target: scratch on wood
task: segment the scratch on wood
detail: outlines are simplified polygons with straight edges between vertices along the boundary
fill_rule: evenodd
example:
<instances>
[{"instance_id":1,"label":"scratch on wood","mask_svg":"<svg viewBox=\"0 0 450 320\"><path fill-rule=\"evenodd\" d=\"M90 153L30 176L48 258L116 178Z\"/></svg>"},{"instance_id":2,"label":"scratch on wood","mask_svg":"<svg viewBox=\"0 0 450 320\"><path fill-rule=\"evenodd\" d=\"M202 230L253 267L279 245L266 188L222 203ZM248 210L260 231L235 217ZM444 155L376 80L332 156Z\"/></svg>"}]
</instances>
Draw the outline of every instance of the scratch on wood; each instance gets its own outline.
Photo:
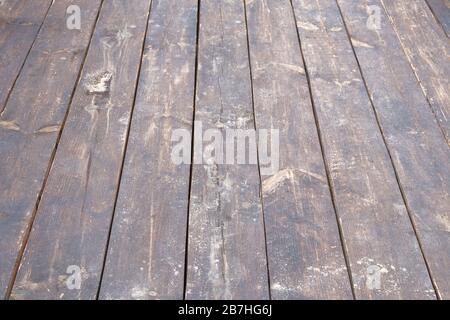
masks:
<instances>
[{"instance_id":1,"label":"scratch on wood","mask_svg":"<svg viewBox=\"0 0 450 320\"><path fill-rule=\"evenodd\" d=\"M262 187L263 193L270 193L274 191L281 186L284 181L288 180L292 183L294 183L294 179L296 174L302 174L307 176L312 177L326 184L325 178L317 174L313 173L309 171L298 169L285 169L280 171L276 174L269 178L264 181Z\"/></svg>"},{"instance_id":2,"label":"scratch on wood","mask_svg":"<svg viewBox=\"0 0 450 320\"><path fill-rule=\"evenodd\" d=\"M60 131L61 127L60 125L51 125L53 126L49 126L43 127L41 128L34 132L37 134L49 133L58 132Z\"/></svg>"},{"instance_id":3,"label":"scratch on wood","mask_svg":"<svg viewBox=\"0 0 450 320\"><path fill-rule=\"evenodd\" d=\"M4 128L5 129L16 131L20 131L20 127L13 121L0 121L0 127Z\"/></svg>"},{"instance_id":4,"label":"scratch on wood","mask_svg":"<svg viewBox=\"0 0 450 320\"><path fill-rule=\"evenodd\" d=\"M273 63L276 65L284 67L288 69L299 73L303 75L305 75L305 71L303 67L295 65L283 63Z\"/></svg>"},{"instance_id":5,"label":"scratch on wood","mask_svg":"<svg viewBox=\"0 0 450 320\"><path fill-rule=\"evenodd\" d=\"M333 32L338 32L342 30L342 28L340 27L333 27L329 30Z\"/></svg>"},{"instance_id":6,"label":"scratch on wood","mask_svg":"<svg viewBox=\"0 0 450 320\"><path fill-rule=\"evenodd\" d=\"M297 27L304 29L304 30L313 31L319 30L319 27L311 23L307 22L300 22L300 20L297 24Z\"/></svg>"},{"instance_id":7,"label":"scratch on wood","mask_svg":"<svg viewBox=\"0 0 450 320\"><path fill-rule=\"evenodd\" d=\"M373 46L367 43L357 40L352 37L351 40L354 46L364 48L374 48Z\"/></svg>"}]
</instances>

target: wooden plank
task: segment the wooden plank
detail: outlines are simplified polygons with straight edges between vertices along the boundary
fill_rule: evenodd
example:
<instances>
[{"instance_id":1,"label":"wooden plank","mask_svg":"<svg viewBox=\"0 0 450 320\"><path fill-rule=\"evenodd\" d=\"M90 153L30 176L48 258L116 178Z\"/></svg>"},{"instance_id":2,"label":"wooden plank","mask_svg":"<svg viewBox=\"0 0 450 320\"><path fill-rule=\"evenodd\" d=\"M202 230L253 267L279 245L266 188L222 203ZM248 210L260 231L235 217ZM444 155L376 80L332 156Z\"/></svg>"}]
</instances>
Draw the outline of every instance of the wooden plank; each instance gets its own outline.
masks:
<instances>
[{"instance_id":1,"label":"wooden plank","mask_svg":"<svg viewBox=\"0 0 450 320\"><path fill-rule=\"evenodd\" d=\"M275 299L351 299L352 295L350 282L340 240L338 226L327 179L302 59L291 5L289 0L275 1L256 0L247 2L247 14L254 96L254 104L257 128L279 128L280 162L280 170L278 174L265 177L262 183L264 212L266 225L271 295Z\"/></svg>"},{"instance_id":2,"label":"wooden plank","mask_svg":"<svg viewBox=\"0 0 450 320\"><path fill-rule=\"evenodd\" d=\"M134 96L150 5L151 1L131 0L125 2L120 0L106 1L100 14L82 72L82 80L75 93L58 148L37 213L33 227L11 297L17 299L95 299L98 291L105 253L114 206ZM78 289L67 285L67 271L70 266L77 266L81 272L81 283Z\"/></svg>"},{"instance_id":3,"label":"wooden plank","mask_svg":"<svg viewBox=\"0 0 450 320\"><path fill-rule=\"evenodd\" d=\"M2 75L0 82L0 114L5 106L7 99L38 33L45 18L52 1L50 0L24 1L16 1L4 1L0 2L0 55L3 59L0 59L0 71Z\"/></svg>"},{"instance_id":4,"label":"wooden plank","mask_svg":"<svg viewBox=\"0 0 450 320\"><path fill-rule=\"evenodd\" d=\"M178 166L171 162L171 133L174 129L183 128L190 131L192 126L195 78L195 65L197 22L197 0L178 1L174 0L153 0L146 40L144 57L129 140L106 264L101 287L100 298L105 299L182 299L184 287L184 269L190 166L187 164Z\"/></svg>"},{"instance_id":5,"label":"wooden plank","mask_svg":"<svg viewBox=\"0 0 450 320\"><path fill-rule=\"evenodd\" d=\"M205 152L204 164L194 164L192 171L192 181L190 201L186 299L267 299L269 294L262 208L260 198L260 179L257 164L224 164L213 157L208 157ZM248 54L244 2L237 0L226 1L216 0L201 2L199 38L198 74L196 98L195 119L198 123L194 130L200 133L194 137L194 144L199 143L199 136L203 134L200 123L205 131L209 129L218 129L224 138L229 131L235 129L255 130ZM200 149L193 158L203 158Z\"/></svg>"},{"instance_id":6,"label":"wooden plank","mask_svg":"<svg viewBox=\"0 0 450 320\"><path fill-rule=\"evenodd\" d=\"M447 143L450 147L450 80L448 75L450 74L450 65L449 61L450 51L450 43L442 28L436 23L432 14L425 1L419 0L399 0L397 1L382 1L401 43L407 57L415 72L417 78L433 110L443 132L447 140Z\"/></svg>"},{"instance_id":7,"label":"wooden plank","mask_svg":"<svg viewBox=\"0 0 450 320\"><path fill-rule=\"evenodd\" d=\"M450 34L450 0L427 0L427 2L430 8L435 16L437 20L441 25L448 37Z\"/></svg>"},{"instance_id":8,"label":"wooden plank","mask_svg":"<svg viewBox=\"0 0 450 320\"><path fill-rule=\"evenodd\" d=\"M312 94L322 138L326 162L330 172L333 192L351 271L355 296L361 299L419 299L435 298L433 288L398 185L391 161L381 134L336 2L324 0L315 1L295 0L294 4L297 24L312 90Z\"/></svg>"},{"instance_id":9,"label":"wooden plank","mask_svg":"<svg viewBox=\"0 0 450 320\"><path fill-rule=\"evenodd\" d=\"M404 55L399 41L384 11L381 17L383 23L379 30L371 30L366 27L368 5L375 5L382 9L381 1L338 0L340 5L371 97L375 107L389 149L411 214L434 282L441 298L450 299L450 256L448 252L450 247L450 203L449 199L450 189L450 154L428 103L421 90L407 59Z\"/></svg>"},{"instance_id":10,"label":"wooden plank","mask_svg":"<svg viewBox=\"0 0 450 320\"><path fill-rule=\"evenodd\" d=\"M101 1L80 0L79 5L83 10L82 30L70 30L66 28L66 9L72 1L56 1L52 6L12 92L5 108L0 116L0 191L0 232L2 239L0 246L0 294L5 295L11 277L14 272L16 260L24 245L35 211L36 204L46 177L52 157L73 91L98 12Z\"/></svg>"}]
</instances>

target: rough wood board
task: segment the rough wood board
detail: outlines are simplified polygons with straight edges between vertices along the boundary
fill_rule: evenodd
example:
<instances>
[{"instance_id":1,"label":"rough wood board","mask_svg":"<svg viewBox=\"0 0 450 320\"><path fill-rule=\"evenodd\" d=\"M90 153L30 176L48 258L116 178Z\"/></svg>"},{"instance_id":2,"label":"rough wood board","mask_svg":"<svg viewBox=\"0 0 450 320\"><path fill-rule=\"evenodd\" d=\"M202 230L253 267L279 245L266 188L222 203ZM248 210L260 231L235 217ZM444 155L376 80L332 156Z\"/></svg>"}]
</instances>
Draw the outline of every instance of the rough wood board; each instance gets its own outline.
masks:
<instances>
[{"instance_id":1,"label":"rough wood board","mask_svg":"<svg viewBox=\"0 0 450 320\"><path fill-rule=\"evenodd\" d=\"M11 298L18 299L95 299L100 282L110 225L112 217L134 96L148 16L150 1L132 0L127 1L111 0L103 5L82 72L82 79L75 93L51 171L37 213ZM67 273L68 266L78 266L81 272L80 289L70 289L67 284L71 272Z\"/></svg>"},{"instance_id":2,"label":"rough wood board","mask_svg":"<svg viewBox=\"0 0 450 320\"><path fill-rule=\"evenodd\" d=\"M351 287L342 247L335 213L328 184L301 54L292 8L289 0L275 1L256 0L247 2L247 16L253 83L256 124L259 129L275 128L280 130L280 170L276 175L264 177L262 183L264 212L265 216L271 289L272 299L352 299Z\"/></svg>"},{"instance_id":3,"label":"rough wood board","mask_svg":"<svg viewBox=\"0 0 450 320\"><path fill-rule=\"evenodd\" d=\"M260 180L257 164L244 164L224 165L207 156L203 165L197 164L193 165L190 204L186 295L187 299L265 299L269 298L263 217L260 196ZM254 129L254 121L245 18L245 9L243 1L237 0L226 1L212 0L201 2L198 62L198 74L196 98L195 120L202 122L203 132L197 125L195 130L203 134L204 130L215 128L221 131L223 138L227 129Z\"/></svg>"},{"instance_id":4,"label":"rough wood board","mask_svg":"<svg viewBox=\"0 0 450 320\"><path fill-rule=\"evenodd\" d=\"M191 130L193 113L197 22L197 0L178 1L174 0L153 0L152 3L143 61L123 173L107 259L100 294L101 299L182 299L184 287L184 271L190 165L186 164L178 166L171 162L171 133L176 129Z\"/></svg>"},{"instance_id":5,"label":"rough wood board","mask_svg":"<svg viewBox=\"0 0 450 320\"><path fill-rule=\"evenodd\" d=\"M7 98L21 69L44 20L52 1L50 0L39 0L35 1L4 1L0 2L0 58L0 68L1 72L0 87L0 113L4 109Z\"/></svg>"},{"instance_id":6,"label":"rough wood board","mask_svg":"<svg viewBox=\"0 0 450 320\"><path fill-rule=\"evenodd\" d=\"M433 288L416 238L406 210L389 156L380 131L342 20L336 2L325 0L312 1L294 0L294 5L303 52L311 83L312 91L325 153L325 159L331 175L332 188L350 265L356 298L363 299L435 298ZM376 274L380 275L380 282L372 277Z\"/></svg>"},{"instance_id":7,"label":"rough wood board","mask_svg":"<svg viewBox=\"0 0 450 320\"><path fill-rule=\"evenodd\" d=\"M403 47L406 55L415 72L416 76L420 83L426 95L445 136L447 140L447 143L450 147L450 81L449 77L450 71L450 43L448 38L441 27L437 24L433 15L425 1L421 0L397 0L395 1L381 1L386 10Z\"/></svg>"},{"instance_id":8,"label":"rough wood board","mask_svg":"<svg viewBox=\"0 0 450 320\"><path fill-rule=\"evenodd\" d=\"M427 2L430 8L435 16L437 20L442 26L448 37L450 34L450 0L427 0Z\"/></svg>"},{"instance_id":9,"label":"rough wood board","mask_svg":"<svg viewBox=\"0 0 450 320\"><path fill-rule=\"evenodd\" d=\"M367 9L369 5L377 5L381 8L381 1L338 0L340 5L373 102L393 160L411 214L434 281L440 297L450 299L450 233L450 153L435 118L407 60L403 53L401 46L387 16L383 12L381 29L372 31L365 27L368 16Z\"/></svg>"},{"instance_id":10,"label":"rough wood board","mask_svg":"<svg viewBox=\"0 0 450 320\"><path fill-rule=\"evenodd\" d=\"M2 237L0 244L0 295L4 295L12 275L15 264L33 218L37 201L47 173L55 146L74 88L97 15L101 1L80 0L79 4L83 9L83 30L70 30L66 28L66 9L72 1L55 1L50 10L7 103L0 117L0 233Z\"/></svg>"}]
</instances>

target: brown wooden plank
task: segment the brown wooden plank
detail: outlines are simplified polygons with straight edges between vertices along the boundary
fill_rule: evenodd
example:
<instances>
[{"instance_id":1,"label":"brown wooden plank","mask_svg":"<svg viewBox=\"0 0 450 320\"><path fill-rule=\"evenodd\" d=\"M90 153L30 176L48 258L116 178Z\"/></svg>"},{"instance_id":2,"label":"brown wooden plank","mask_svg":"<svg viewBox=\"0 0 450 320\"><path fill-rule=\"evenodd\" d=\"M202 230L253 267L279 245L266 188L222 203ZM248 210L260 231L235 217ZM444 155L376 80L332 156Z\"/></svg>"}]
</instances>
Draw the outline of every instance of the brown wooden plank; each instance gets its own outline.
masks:
<instances>
[{"instance_id":1,"label":"brown wooden plank","mask_svg":"<svg viewBox=\"0 0 450 320\"><path fill-rule=\"evenodd\" d=\"M437 20L441 25L448 37L450 34L450 0L426 0L430 8L435 16Z\"/></svg>"},{"instance_id":2,"label":"brown wooden plank","mask_svg":"<svg viewBox=\"0 0 450 320\"><path fill-rule=\"evenodd\" d=\"M191 131L193 113L197 19L197 0L178 1L174 0L153 0L151 10L143 62L129 140L106 264L101 287L100 299L182 299L184 287L184 269L190 164L177 166L171 162L171 133L174 129L181 128Z\"/></svg>"},{"instance_id":3,"label":"brown wooden plank","mask_svg":"<svg viewBox=\"0 0 450 320\"><path fill-rule=\"evenodd\" d=\"M450 147L450 82L449 78L450 70L450 65L449 61L450 53L450 43L448 38L441 27L435 21L433 15L425 1L421 0L399 0L395 1L382 1L402 45L406 55L415 72L417 78L433 110L443 132L447 140L447 143Z\"/></svg>"},{"instance_id":4,"label":"brown wooden plank","mask_svg":"<svg viewBox=\"0 0 450 320\"><path fill-rule=\"evenodd\" d=\"M271 297L277 299L352 299L352 294L349 276L343 254L336 217L328 184L301 54L290 0L274 1L255 0L247 2L247 13L254 95L254 103L257 128L276 128L280 130L280 172L263 178L263 203L266 226L271 289Z\"/></svg>"},{"instance_id":5,"label":"brown wooden plank","mask_svg":"<svg viewBox=\"0 0 450 320\"><path fill-rule=\"evenodd\" d=\"M257 164L225 164L205 155L204 164L193 164L190 202L186 298L191 299L257 299L269 297L263 218L260 196L260 179ZM196 125L195 129L201 135L207 129L218 129L225 138L227 130L238 129L255 130L252 103L252 94L245 17L244 1L236 0L227 1L215 0L201 2L199 38L198 72L195 115ZM198 149L194 157L203 158L203 154ZM194 145L199 141L197 135L194 139ZM201 121L203 132L199 126Z\"/></svg>"},{"instance_id":6,"label":"brown wooden plank","mask_svg":"<svg viewBox=\"0 0 450 320\"><path fill-rule=\"evenodd\" d=\"M314 104L316 111L324 148L326 163L331 174L332 188L352 275L355 297L364 299L435 298L434 292L428 272L403 201L391 162L379 128L336 2L325 0L312 1L294 0L294 5L298 29L311 85Z\"/></svg>"},{"instance_id":7,"label":"brown wooden plank","mask_svg":"<svg viewBox=\"0 0 450 320\"><path fill-rule=\"evenodd\" d=\"M51 0L24 1L18 0L12 1L4 1L0 2L0 58L0 70L1 74L0 83L0 114L4 108L7 98L17 78L27 56L41 27L52 2Z\"/></svg>"},{"instance_id":8,"label":"brown wooden plank","mask_svg":"<svg viewBox=\"0 0 450 320\"><path fill-rule=\"evenodd\" d=\"M397 171L398 177L418 234L433 279L440 297L450 299L450 234L450 153L426 99L402 50L401 45L384 11L382 11L382 24L380 30L371 30L366 27L368 5L375 5L382 9L380 0L338 0L340 5L371 97L377 112L381 127Z\"/></svg>"},{"instance_id":9,"label":"brown wooden plank","mask_svg":"<svg viewBox=\"0 0 450 320\"><path fill-rule=\"evenodd\" d=\"M82 30L70 30L66 28L66 9L73 1L55 1L50 10L6 105L0 116L0 189L0 233L2 237L0 244L0 295L4 295L10 281L18 256L22 248L35 212L36 203L40 194L59 135L81 66L90 38L100 5L100 1L82 0L78 2L83 11Z\"/></svg>"},{"instance_id":10,"label":"brown wooden plank","mask_svg":"<svg viewBox=\"0 0 450 320\"><path fill-rule=\"evenodd\" d=\"M150 5L151 0L111 0L103 5L82 72L82 80L75 93L58 148L46 185L11 297L17 299L95 299L98 291L112 215L114 206L134 96ZM67 286L68 266L77 266L81 272L81 281L79 289Z\"/></svg>"}]
</instances>

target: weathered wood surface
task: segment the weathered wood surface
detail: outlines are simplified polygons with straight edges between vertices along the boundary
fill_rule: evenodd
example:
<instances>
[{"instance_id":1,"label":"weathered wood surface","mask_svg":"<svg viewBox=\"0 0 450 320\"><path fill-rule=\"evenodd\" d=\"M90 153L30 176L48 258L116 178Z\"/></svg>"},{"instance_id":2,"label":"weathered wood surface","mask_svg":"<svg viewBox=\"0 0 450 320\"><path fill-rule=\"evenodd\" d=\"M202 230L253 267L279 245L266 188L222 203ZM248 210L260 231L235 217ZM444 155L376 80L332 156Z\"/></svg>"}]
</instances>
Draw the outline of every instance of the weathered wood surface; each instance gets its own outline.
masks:
<instances>
[{"instance_id":1,"label":"weathered wood surface","mask_svg":"<svg viewBox=\"0 0 450 320\"><path fill-rule=\"evenodd\" d=\"M171 135L174 129L185 129L191 132L193 115L197 18L197 0L178 1L174 0L153 0L151 10L144 55L129 140L104 275L101 286L100 299L182 299L184 287L184 269L190 169L190 164L176 165L171 161Z\"/></svg>"},{"instance_id":2,"label":"weathered wood surface","mask_svg":"<svg viewBox=\"0 0 450 320\"><path fill-rule=\"evenodd\" d=\"M193 164L190 201L186 296L189 299L254 299L269 298L264 227L260 191L260 179L257 164L239 164L229 165L224 164L214 156L205 154L204 164ZM252 105L252 93L248 54L244 2L239 0L224 1L218 0L201 1L201 8L199 34L198 70L195 115L195 120L201 122L203 131L197 125L193 131L199 131L199 135L209 129L219 129L224 138L228 129L255 129ZM193 157L202 158L200 152ZM194 145L198 140L199 136L195 136ZM205 146L213 141L205 141Z\"/></svg>"},{"instance_id":3,"label":"weathered wood surface","mask_svg":"<svg viewBox=\"0 0 450 320\"><path fill-rule=\"evenodd\" d=\"M332 189L350 265L355 296L360 299L431 298L435 298L430 278L402 198L391 162L379 128L341 17L336 2L325 0L312 1L294 0L294 5L298 29L312 89L312 94L322 138L326 162L331 175ZM378 274L380 281L376 279Z\"/></svg>"},{"instance_id":4,"label":"weathered wood surface","mask_svg":"<svg viewBox=\"0 0 450 320\"><path fill-rule=\"evenodd\" d=\"M340 5L371 97L375 108L389 149L411 214L433 279L440 297L450 299L450 255L442 254L450 249L450 153L435 118L407 60L402 51L400 43L386 15L383 13L379 30L371 30L365 27L368 18L367 9L370 4L382 7L380 1L338 0Z\"/></svg>"},{"instance_id":5,"label":"weathered wood surface","mask_svg":"<svg viewBox=\"0 0 450 320\"><path fill-rule=\"evenodd\" d=\"M426 95L445 136L447 140L447 143L450 147L450 80L449 76L450 72L450 43L448 38L441 27L437 23L425 1L421 0L408 0L386 1L380 1L384 6L389 16L391 22L399 38L407 57L415 72L416 76Z\"/></svg>"},{"instance_id":6,"label":"weathered wood surface","mask_svg":"<svg viewBox=\"0 0 450 320\"><path fill-rule=\"evenodd\" d=\"M116 195L134 96L151 0L110 0L103 5L82 72L80 84L76 90L41 201L19 271L11 297L17 299L95 299L99 287L105 252ZM79 290L71 288L67 284L73 271L67 272L69 266L77 266L81 272L81 281Z\"/></svg>"},{"instance_id":7,"label":"weathered wood surface","mask_svg":"<svg viewBox=\"0 0 450 320\"><path fill-rule=\"evenodd\" d=\"M343 254L336 217L328 184L306 78L292 8L289 0L275 1L256 0L247 2L248 31L251 57L256 123L258 129L279 128L280 162L279 172L271 176L263 177L262 188L270 274L271 292L272 299L351 299L352 295L349 277Z\"/></svg>"},{"instance_id":8,"label":"weathered wood surface","mask_svg":"<svg viewBox=\"0 0 450 320\"><path fill-rule=\"evenodd\" d=\"M37 201L47 174L54 150L81 67L100 5L100 1L84 0L78 2L83 9L83 28L79 30L70 30L66 28L66 9L72 1L56 1L52 6L23 68L10 95L8 102L0 116L0 232L2 239L0 243L0 295L4 295L14 272L16 261L23 247L34 216Z\"/></svg>"},{"instance_id":9,"label":"weathered wood surface","mask_svg":"<svg viewBox=\"0 0 450 320\"><path fill-rule=\"evenodd\" d=\"M45 18L52 1L48 0L26 1L17 0L13 1L0 1L0 58L0 70L1 74L0 83L0 113L4 109L7 98L30 50Z\"/></svg>"},{"instance_id":10,"label":"weathered wood surface","mask_svg":"<svg viewBox=\"0 0 450 320\"><path fill-rule=\"evenodd\" d=\"M185 0L81 0L77 1L59 0L0 0L0 223L0 296L15 299L240 299L319 299L410 299L450 299L450 228L449 79L448 0L277 0ZM247 134L256 133L255 129L279 129L279 171L266 177L264 153L274 153L259 145L259 162L224 164L207 147L221 145L227 157L227 129L249 130ZM204 157L202 164L176 164L172 155L181 141L178 129L184 129L186 159ZM81 10L81 31L66 28L67 8L75 3ZM200 143L200 136L211 128L220 129L221 137L205 137L199 153L190 154ZM70 290L79 267L82 286ZM194 128L198 135L191 141Z\"/></svg>"},{"instance_id":11,"label":"weathered wood surface","mask_svg":"<svg viewBox=\"0 0 450 320\"><path fill-rule=\"evenodd\" d=\"M450 36L450 0L426 0L430 8L435 16L437 20L441 25L445 32L446 32L447 36Z\"/></svg>"}]
</instances>

